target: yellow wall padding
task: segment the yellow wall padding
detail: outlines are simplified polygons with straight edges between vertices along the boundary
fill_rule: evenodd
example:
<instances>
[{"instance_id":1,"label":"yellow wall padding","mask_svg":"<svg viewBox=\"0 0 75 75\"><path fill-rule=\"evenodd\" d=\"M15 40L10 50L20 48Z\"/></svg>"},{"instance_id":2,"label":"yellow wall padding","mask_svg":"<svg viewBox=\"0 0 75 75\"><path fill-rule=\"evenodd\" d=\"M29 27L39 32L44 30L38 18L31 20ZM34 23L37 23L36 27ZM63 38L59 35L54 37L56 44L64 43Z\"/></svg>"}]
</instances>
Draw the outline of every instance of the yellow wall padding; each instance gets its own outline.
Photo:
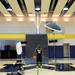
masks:
<instances>
[{"instance_id":1,"label":"yellow wall padding","mask_svg":"<svg viewBox=\"0 0 75 75\"><path fill-rule=\"evenodd\" d=\"M48 34L47 37L48 35L48 39L75 39L75 34Z\"/></svg>"},{"instance_id":2,"label":"yellow wall padding","mask_svg":"<svg viewBox=\"0 0 75 75\"><path fill-rule=\"evenodd\" d=\"M10 40L8 39L17 40L21 40L26 39L26 35L24 34L0 34L0 39L5 39Z\"/></svg>"},{"instance_id":3,"label":"yellow wall padding","mask_svg":"<svg viewBox=\"0 0 75 75\"><path fill-rule=\"evenodd\" d=\"M0 39L5 39L3 40L7 39L5 40L11 40L9 39L14 40L26 40L26 34L0 34ZM47 34L48 39L75 39L75 34Z\"/></svg>"}]
</instances>

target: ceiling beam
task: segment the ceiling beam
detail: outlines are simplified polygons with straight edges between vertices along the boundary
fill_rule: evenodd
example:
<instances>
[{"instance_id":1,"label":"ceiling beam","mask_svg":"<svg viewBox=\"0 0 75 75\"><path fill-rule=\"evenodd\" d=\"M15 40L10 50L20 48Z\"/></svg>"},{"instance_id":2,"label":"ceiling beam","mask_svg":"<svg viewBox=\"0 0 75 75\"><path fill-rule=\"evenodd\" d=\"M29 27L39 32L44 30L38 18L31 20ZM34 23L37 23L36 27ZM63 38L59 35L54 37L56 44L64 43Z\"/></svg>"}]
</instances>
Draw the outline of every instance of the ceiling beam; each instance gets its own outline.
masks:
<instances>
[{"instance_id":1,"label":"ceiling beam","mask_svg":"<svg viewBox=\"0 0 75 75\"><path fill-rule=\"evenodd\" d=\"M12 16L10 14L6 9L2 3L0 1L0 12L5 16Z\"/></svg>"},{"instance_id":2,"label":"ceiling beam","mask_svg":"<svg viewBox=\"0 0 75 75\"><path fill-rule=\"evenodd\" d=\"M54 6L56 0L54 0L52 1L51 10L52 10Z\"/></svg>"},{"instance_id":3,"label":"ceiling beam","mask_svg":"<svg viewBox=\"0 0 75 75\"><path fill-rule=\"evenodd\" d=\"M41 13L47 13L49 11L49 7L51 2L51 0L41 0Z\"/></svg>"},{"instance_id":4,"label":"ceiling beam","mask_svg":"<svg viewBox=\"0 0 75 75\"><path fill-rule=\"evenodd\" d=\"M24 16L21 10L17 1L18 0L8 0L8 1L14 12L17 16Z\"/></svg>"},{"instance_id":5,"label":"ceiling beam","mask_svg":"<svg viewBox=\"0 0 75 75\"><path fill-rule=\"evenodd\" d=\"M59 16L62 10L67 2L67 0L58 0L58 2L54 11L53 16Z\"/></svg>"},{"instance_id":6,"label":"ceiling beam","mask_svg":"<svg viewBox=\"0 0 75 75\"><path fill-rule=\"evenodd\" d=\"M35 11L35 9L34 0L24 0L27 8L28 13L34 13Z\"/></svg>"},{"instance_id":7,"label":"ceiling beam","mask_svg":"<svg viewBox=\"0 0 75 75\"><path fill-rule=\"evenodd\" d=\"M74 11L75 13L75 1L71 6L67 12L64 16L67 17L65 16L70 17L73 13Z\"/></svg>"}]
</instances>

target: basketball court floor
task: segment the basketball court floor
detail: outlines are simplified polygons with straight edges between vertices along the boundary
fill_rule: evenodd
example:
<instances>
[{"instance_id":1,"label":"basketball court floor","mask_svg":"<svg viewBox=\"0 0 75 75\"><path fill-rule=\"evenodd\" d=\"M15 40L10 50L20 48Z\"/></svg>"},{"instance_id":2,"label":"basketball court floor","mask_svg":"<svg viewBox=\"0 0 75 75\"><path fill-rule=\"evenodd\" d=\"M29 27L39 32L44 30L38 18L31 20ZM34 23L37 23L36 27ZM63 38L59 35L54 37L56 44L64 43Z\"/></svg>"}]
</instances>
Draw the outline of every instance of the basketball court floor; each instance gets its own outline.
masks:
<instances>
[{"instance_id":1,"label":"basketball court floor","mask_svg":"<svg viewBox=\"0 0 75 75\"><path fill-rule=\"evenodd\" d=\"M43 68L39 69L35 68L36 69L25 70L23 75L75 75L75 71L64 71L66 72L62 71L64 72L60 71L57 71L53 70L41 69ZM6 72L2 73L4 72L0 72L0 75L7 75L7 73Z\"/></svg>"}]
</instances>

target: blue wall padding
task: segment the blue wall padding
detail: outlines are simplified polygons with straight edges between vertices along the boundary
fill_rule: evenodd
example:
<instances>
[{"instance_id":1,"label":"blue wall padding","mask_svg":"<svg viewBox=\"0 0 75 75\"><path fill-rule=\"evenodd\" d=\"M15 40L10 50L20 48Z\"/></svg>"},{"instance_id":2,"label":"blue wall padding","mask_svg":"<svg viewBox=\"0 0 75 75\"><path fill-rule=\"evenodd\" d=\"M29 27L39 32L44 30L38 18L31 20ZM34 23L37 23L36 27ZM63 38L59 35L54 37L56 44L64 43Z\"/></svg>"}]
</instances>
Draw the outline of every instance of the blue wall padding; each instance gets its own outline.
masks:
<instances>
[{"instance_id":1,"label":"blue wall padding","mask_svg":"<svg viewBox=\"0 0 75 75\"><path fill-rule=\"evenodd\" d=\"M48 57L51 58L55 58L53 57L58 58L63 58L64 57L64 53L63 46L48 46ZM75 58L75 45L71 45L70 48L70 56L71 58Z\"/></svg>"},{"instance_id":2,"label":"blue wall padding","mask_svg":"<svg viewBox=\"0 0 75 75\"><path fill-rule=\"evenodd\" d=\"M63 58L64 54L63 56L63 47L61 46L55 46L55 58Z\"/></svg>"},{"instance_id":3,"label":"blue wall padding","mask_svg":"<svg viewBox=\"0 0 75 75\"><path fill-rule=\"evenodd\" d=\"M63 56L63 46L54 46L56 47L52 46L49 46L48 49L49 54L48 57L51 58L63 58L64 54Z\"/></svg>"},{"instance_id":4,"label":"blue wall padding","mask_svg":"<svg viewBox=\"0 0 75 75\"><path fill-rule=\"evenodd\" d=\"M63 46L54 46L56 47L52 46L48 46L48 57L51 58L55 58L53 57L58 58L63 58L64 57L64 53ZM75 45L71 45L70 48L70 56L71 58L75 58ZM26 56L25 52L26 53L25 51L25 47L23 47L23 58L25 58L25 54Z\"/></svg>"},{"instance_id":5,"label":"blue wall padding","mask_svg":"<svg viewBox=\"0 0 75 75\"><path fill-rule=\"evenodd\" d=\"M53 57L58 58L63 58L64 56L64 51L63 46L54 46L56 47L52 46L50 46L48 47L49 53L48 57L51 58L55 58ZM75 67L71 67L69 64L56 64L56 70L63 71L69 71L74 70L75 72ZM70 56L71 58L75 58L75 45L71 45L70 48ZM64 66L66 65L67 67ZM54 54L54 52L55 52L55 53Z\"/></svg>"},{"instance_id":6,"label":"blue wall padding","mask_svg":"<svg viewBox=\"0 0 75 75\"><path fill-rule=\"evenodd\" d=\"M54 46L49 46L48 49L48 57L50 58L54 58Z\"/></svg>"},{"instance_id":7,"label":"blue wall padding","mask_svg":"<svg viewBox=\"0 0 75 75\"><path fill-rule=\"evenodd\" d=\"M70 47L70 56L71 58L75 58L75 46L73 45L71 46Z\"/></svg>"}]
</instances>

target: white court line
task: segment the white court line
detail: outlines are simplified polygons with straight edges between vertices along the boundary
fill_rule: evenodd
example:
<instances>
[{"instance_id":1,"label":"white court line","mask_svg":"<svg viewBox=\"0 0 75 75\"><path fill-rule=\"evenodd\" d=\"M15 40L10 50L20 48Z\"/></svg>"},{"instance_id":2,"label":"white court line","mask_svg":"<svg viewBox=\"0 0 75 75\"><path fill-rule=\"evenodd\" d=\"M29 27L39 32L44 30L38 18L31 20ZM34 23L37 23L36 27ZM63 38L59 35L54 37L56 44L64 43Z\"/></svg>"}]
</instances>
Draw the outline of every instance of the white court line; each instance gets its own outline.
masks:
<instances>
[{"instance_id":1,"label":"white court line","mask_svg":"<svg viewBox=\"0 0 75 75\"><path fill-rule=\"evenodd\" d=\"M38 75L75 75L75 71L59 71L51 70L43 69L39 69L39 74ZM25 71L25 75L37 75L37 70L38 69L30 69L32 70L27 70Z\"/></svg>"}]
</instances>

